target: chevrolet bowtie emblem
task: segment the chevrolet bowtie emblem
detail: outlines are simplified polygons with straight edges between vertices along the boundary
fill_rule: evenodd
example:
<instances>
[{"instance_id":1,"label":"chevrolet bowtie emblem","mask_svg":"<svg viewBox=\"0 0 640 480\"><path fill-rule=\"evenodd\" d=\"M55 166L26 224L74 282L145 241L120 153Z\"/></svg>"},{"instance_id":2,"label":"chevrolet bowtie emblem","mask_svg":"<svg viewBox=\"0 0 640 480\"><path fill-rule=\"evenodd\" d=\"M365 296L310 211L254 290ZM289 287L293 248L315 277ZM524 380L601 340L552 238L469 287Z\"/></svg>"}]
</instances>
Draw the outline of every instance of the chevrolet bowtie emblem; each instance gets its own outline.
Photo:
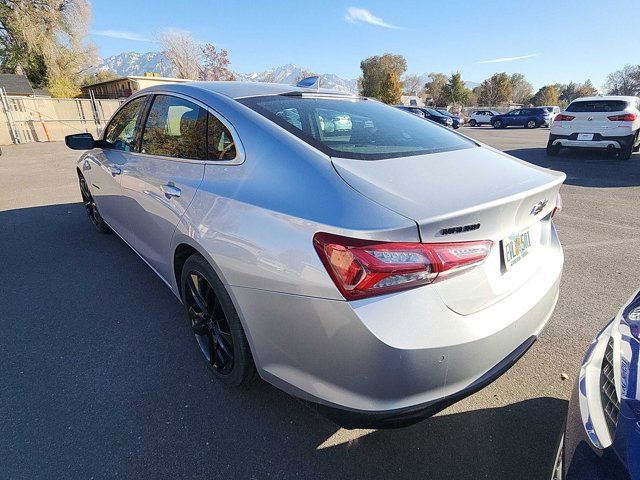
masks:
<instances>
[{"instance_id":1,"label":"chevrolet bowtie emblem","mask_svg":"<svg viewBox=\"0 0 640 480\"><path fill-rule=\"evenodd\" d=\"M548 200L544 199L545 200L540 201L534 205L530 213L530 215L536 215L540 213L544 208L547 204Z\"/></svg>"}]
</instances>

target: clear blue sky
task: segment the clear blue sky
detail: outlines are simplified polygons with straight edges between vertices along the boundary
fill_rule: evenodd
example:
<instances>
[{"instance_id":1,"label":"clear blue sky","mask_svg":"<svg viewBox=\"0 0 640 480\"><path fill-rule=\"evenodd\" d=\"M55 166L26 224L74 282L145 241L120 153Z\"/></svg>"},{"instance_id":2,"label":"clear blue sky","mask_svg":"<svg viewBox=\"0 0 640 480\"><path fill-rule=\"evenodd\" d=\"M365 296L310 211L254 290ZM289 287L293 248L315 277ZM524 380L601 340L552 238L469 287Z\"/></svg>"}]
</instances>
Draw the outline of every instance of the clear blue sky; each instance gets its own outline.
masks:
<instances>
[{"instance_id":1,"label":"clear blue sky","mask_svg":"<svg viewBox=\"0 0 640 480\"><path fill-rule=\"evenodd\" d=\"M546 83L591 80L597 87L601 86L607 74L629 63L640 63L640 36L633 20L638 12L637 0L600 1L596 0L441 0L437 1L367 0L349 1L325 0L309 1L243 0L223 1L93 0L92 40L98 47L102 57L129 51L145 52L160 49L153 40L162 29L172 28L190 31L199 40L228 49L232 68L240 72L259 71L291 62L321 73L334 73L346 78L356 78L360 74L359 63L364 57L390 52L404 55L408 63L408 73L443 72L461 71L464 79L479 82L498 71L522 72L536 88ZM513 57L528 57L491 63L479 63Z\"/></svg>"}]
</instances>

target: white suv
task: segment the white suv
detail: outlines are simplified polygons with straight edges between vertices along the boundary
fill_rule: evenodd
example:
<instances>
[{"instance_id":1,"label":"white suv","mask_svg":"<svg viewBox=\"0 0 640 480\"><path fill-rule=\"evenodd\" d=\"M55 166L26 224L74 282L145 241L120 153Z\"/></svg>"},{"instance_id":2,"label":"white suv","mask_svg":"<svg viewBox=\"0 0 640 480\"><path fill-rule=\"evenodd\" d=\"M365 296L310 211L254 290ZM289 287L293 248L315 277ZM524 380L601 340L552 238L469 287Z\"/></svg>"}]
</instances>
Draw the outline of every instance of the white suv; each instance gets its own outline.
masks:
<instances>
[{"instance_id":1,"label":"white suv","mask_svg":"<svg viewBox=\"0 0 640 480\"><path fill-rule=\"evenodd\" d=\"M551 126L550 134L547 146L547 154L551 156L557 155L561 148L602 148L618 154L619 158L629 159L634 151L638 151L640 144L640 98L629 96L603 96L601 97L585 97L576 99L562 112L556 116Z\"/></svg>"},{"instance_id":2,"label":"white suv","mask_svg":"<svg viewBox=\"0 0 640 480\"><path fill-rule=\"evenodd\" d=\"M499 113L495 111L491 110L475 110L470 117L468 124L473 127L485 124L489 125L491 124L491 120L494 115L499 115Z\"/></svg>"}]
</instances>

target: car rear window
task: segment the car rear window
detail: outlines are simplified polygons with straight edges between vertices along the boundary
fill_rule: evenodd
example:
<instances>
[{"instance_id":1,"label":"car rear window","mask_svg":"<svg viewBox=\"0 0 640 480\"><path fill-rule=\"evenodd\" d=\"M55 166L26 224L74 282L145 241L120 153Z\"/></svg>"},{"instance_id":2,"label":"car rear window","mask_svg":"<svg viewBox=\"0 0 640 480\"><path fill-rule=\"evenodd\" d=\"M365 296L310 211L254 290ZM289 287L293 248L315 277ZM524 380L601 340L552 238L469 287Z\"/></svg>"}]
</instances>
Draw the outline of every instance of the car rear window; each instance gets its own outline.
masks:
<instances>
[{"instance_id":1,"label":"car rear window","mask_svg":"<svg viewBox=\"0 0 640 480\"><path fill-rule=\"evenodd\" d=\"M425 154L469 148L476 146L472 141L414 115L408 115L400 110L373 100L314 96L286 95L274 95L239 99L239 101L290 132L329 156L366 160L375 160Z\"/></svg>"},{"instance_id":2,"label":"car rear window","mask_svg":"<svg viewBox=\"0 0 640 480\"><path fill-rule=\"evenodd\" d=\"M612 112L623 111L628 106L628 102L621 100L591 100L587 101L574 101L567 107L566 111L571 112Z\"/></svg>"}]
</instances>

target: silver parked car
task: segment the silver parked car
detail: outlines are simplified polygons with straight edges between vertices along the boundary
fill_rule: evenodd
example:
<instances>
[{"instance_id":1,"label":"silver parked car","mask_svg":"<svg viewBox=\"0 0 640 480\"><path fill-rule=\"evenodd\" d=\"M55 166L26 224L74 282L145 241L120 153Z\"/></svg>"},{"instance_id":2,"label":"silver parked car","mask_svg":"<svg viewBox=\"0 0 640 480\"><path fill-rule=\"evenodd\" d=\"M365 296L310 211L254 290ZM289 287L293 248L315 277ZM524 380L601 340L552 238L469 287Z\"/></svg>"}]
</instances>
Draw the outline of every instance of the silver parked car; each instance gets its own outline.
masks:
<instances>
[{"instance_id":1,"label":"silver parked car","mask_svg":"<svg viewBox=\"0 0 640 480\"><path fill-rule=\"evenodd\" d=\"M86 134L67 136L68 147L88 150L78 159L77 168L84 205L99 231L115 231L156 272L185 306L197 343L216 378L237 386L257 375L276 386L307 401L344 427L393 427L413 423L482 388L508 369L530 346L548 321L556 303L564 256L551 218L560 206L558 192L565 175L528 164L437 125L378 102L341 93L273 84L215 82L156 86L136 93L116 112L99 141ZM327 128L328 119L340 119L340 128Z\"/></svg>"}]
</instances>

